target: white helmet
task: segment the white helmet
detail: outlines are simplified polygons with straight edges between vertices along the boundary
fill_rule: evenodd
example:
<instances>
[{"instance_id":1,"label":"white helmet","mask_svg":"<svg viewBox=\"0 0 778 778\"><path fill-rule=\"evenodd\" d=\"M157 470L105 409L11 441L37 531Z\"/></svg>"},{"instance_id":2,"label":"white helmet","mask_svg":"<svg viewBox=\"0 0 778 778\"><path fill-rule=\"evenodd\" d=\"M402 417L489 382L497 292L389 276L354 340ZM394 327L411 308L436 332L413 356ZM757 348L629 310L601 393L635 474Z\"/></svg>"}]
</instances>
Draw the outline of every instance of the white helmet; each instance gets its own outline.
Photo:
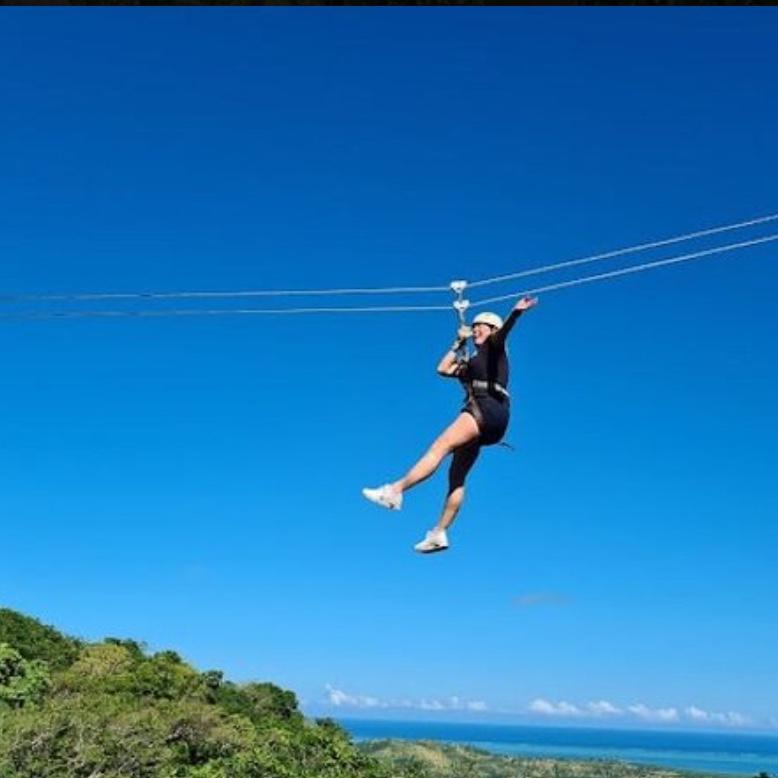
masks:
<instances>
[{"instance_id":1,"label":"white helmet","mask_svg":"<svg viewBox=\"0 0 778 778\"><path fill-rule=\"evenodd\" d=\"M472 320L472 326L479 323L488 325L499 329L503 324L502 318L497 314L490 312L481 312Z\"/></svg>"}]
</instances>

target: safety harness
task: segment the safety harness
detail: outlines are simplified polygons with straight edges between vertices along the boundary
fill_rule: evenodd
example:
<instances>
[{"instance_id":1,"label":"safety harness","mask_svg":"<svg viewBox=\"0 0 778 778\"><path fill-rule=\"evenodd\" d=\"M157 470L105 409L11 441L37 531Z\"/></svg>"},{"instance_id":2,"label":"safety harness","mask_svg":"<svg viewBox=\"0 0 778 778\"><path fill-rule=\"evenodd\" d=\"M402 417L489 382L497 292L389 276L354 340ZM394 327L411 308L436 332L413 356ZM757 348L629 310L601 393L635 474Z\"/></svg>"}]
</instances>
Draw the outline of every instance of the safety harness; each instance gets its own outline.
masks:
<instances>
[{"instance_id":1,"label":"safety harness","mask_svg":"<svg viewBox=\"0 0 778 778\"><path fill-rule=\"evenodd\" d=\"M465 390L467 406L471 411L480 429L484 427L483 415L476 398L495 394L507 400L510 396L506 388L497 382L469 379L460 379ZM459 326L467 326L465 315L470 305L470 301L464 298L464 293L467 287L467 282L463 280L451 282L450 287L456 296L453 306L457 316ZM467 341L461 342L456 352L457 361L460 371L467 365L470 357ZM512 450L513 447L506 443L501 443L501 445Z\"/></svg>"},{"instance_id":2,"label":"safety harness","mask_svg":"<svg viewBox=\"0 0 778 778\"><path fill-rule=\"evenodd\" d=\"M462 380L466 390L468 402L477 407L474 397L496 394L505 399L509 399L510 395L506 388L497 382L492 382L481 380ZM459 326L467 326L465 316L470 304L469 300L464 299L464 293L467 287L467 282L463 280L451 282L450 286L456 297L453 306L457 315ZM469 362L470 355L466 340L457 348L457 362L461 369Z\"/></svg>"}]
</instances>

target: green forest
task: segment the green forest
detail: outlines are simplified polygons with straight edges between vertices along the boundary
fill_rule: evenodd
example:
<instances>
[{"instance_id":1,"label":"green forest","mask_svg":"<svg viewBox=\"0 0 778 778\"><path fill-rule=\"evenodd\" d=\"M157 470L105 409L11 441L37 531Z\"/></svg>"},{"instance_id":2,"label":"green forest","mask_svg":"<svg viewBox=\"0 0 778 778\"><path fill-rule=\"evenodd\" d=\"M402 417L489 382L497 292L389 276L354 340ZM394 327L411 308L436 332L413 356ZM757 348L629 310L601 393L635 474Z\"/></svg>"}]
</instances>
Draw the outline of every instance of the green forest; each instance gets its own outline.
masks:
<instances>
[{"instance_id":1,"label":"green forest","mask_svg":"<svg viewBox=\"0 0 778 778\"><path fill-rule=\"evenodd\" d=\"M147 652L141 642L113 637L91 643L67 636L35 619L8 609L0 609L0 778L546 778L675 778L680 772L614 763L499 757L459 746L391 741L355 744L344 730L330 719L309 720L301 714L294 694L271 683L234 684L216 670L199 672L173 651Z\"/></svg>"},{"instance_id":2,"label":"green forest","mask_svg":"<svg viewBox=\"0 0 778 778\"><path fill-rule=\"evenodd\" d=\"M299 711L295 695L270 683L233 684L217 671L198 672L172 650L148 654L140 643L130 640L109 638L94 644L67 637L29 617L7 609L0 609L0 778L257 778L261 777L384 778L419 774L387 767L355 747L344 730L329 720L308 721Z\"/></svg>"}]
</instances>

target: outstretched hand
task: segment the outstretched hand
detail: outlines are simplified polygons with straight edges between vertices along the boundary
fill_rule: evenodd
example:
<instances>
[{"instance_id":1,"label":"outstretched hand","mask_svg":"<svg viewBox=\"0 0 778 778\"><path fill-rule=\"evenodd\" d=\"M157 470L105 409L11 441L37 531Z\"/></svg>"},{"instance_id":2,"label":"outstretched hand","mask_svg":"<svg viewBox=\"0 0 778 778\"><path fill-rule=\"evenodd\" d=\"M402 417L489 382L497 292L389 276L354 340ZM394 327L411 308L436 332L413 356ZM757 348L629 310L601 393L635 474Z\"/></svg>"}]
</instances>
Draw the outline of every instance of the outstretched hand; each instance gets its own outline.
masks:
<instances>
[{"instance_id":1,"label":"outstretched hand","mask_svg":"<svg viewBox=\"0 0 778 778\"><path fill-rule=\"evenodd\" d=\"M525 296L518 301L514 306L514 310L522 312L528 310L533 307L538 303L538 297L533 297Z\"/></svg>"},{"instance_id":2,"label":"outstretched hand","mask_svg":"<svg viewBox=\"0 0 778 778\"><path fill-rule=\"evenodd\" d=\"M458 339L462 341L466 340L472 336L472 328L466 325L462 325L458 328L457 335Z\"/></svg>"}]
</instances>

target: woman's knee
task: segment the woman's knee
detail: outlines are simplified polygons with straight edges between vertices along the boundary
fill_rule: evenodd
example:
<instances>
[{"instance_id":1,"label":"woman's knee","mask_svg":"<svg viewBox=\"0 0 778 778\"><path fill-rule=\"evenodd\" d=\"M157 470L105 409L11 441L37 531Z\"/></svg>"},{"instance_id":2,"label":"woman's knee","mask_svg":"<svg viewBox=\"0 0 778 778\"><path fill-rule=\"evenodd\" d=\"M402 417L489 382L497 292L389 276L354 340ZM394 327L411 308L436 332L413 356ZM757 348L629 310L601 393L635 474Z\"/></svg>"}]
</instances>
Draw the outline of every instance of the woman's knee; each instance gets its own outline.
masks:
<instances>
[{"instance_id":1,"label":"woman's knee","mask_svg":"<svg viewBox=\"0 0 778 778\"><path fill-rule=\"evenodd\" d=\"M454 446L447 436L443 435L434 442L428 451L428 455L441 460L454 450Z\"/></svg>"},{"instance_id":2,"label":"woman's knee","mask_svg":"<svg viewBox=\"0 0 778 778\"><path fill-rule=\"evenodd\" d=\"M447 500L449 507L459 508L462 504L464 500L465 492L464 486L460 485L450 487Z\"/></svg>"}]
</instances>

